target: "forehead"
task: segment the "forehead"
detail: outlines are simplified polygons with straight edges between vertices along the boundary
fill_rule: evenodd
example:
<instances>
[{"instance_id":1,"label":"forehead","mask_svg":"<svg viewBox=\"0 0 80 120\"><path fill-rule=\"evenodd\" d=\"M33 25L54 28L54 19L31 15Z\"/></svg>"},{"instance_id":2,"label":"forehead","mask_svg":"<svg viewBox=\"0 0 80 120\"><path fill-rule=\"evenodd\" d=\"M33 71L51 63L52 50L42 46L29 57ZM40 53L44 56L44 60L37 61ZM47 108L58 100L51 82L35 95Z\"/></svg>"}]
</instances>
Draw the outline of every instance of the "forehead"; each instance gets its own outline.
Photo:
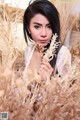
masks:
<instances>
[{"instance_id":1,"label":"forehead","mask_svg":"<svg viewBox=\"0 0 80 120\"><path fill-rule=\"evenodd\" d=\"M39 14L33 15L35 16L31 19L30 23L32 23L36 22L42 24L49 24L49 20L47 19L48 18L43 15L38 13Z\"/></svg>"}]
</instances>

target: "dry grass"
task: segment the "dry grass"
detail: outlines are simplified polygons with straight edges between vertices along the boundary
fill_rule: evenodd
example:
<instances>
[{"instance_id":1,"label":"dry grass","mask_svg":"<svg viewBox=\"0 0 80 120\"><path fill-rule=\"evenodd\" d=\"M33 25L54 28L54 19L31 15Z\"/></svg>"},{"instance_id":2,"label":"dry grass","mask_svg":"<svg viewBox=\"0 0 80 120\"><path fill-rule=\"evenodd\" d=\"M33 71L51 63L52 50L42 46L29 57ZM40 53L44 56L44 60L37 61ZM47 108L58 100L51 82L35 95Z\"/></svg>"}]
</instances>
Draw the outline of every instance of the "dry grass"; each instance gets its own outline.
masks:
<instances>
[{"instance_id":1,"label":"dry grass","mask_svg":"<svg viewBox=\"0 0 80 120\"><path fill-rule=\"evenodd\" d=\"M56 7L57 8L60 15L60 19L61 29L61 39L62 43L64 43L67 32L67 30L71 28L71 30L76 20L76 18L72 16L72 11L74 7L74 4L68 3L66 5L65 1L64 3L59 0L54 0L52 1L53 3Z\"/></svg>"},{"instance_id":2,"label":"dry grass","mask_svg":"<svg viewBox=\"0 0 80 120\"><path fill-rule=\"evenodd\" d=\"M20 66L18 71L15 72L15 69L11 69L7 68L5 71L0 71L0 111L8 111L10 120L25 120L25 118L28 120L33 120L31 119L39 120L43 119L44 120L58 120L58 119L62 120L66 119L70 120L72 119L76 120L77 119L79 120L80 118L80 105L79 107L80 99L80 59L76 58L73 63L72 72L68 75L66 75L63 79L57 76L53 77L52 77L51 81L50 79L42 81L39 76L35 72L28 70L29 71L24 71L24 69L20 69Z\"/></svg>"},{"instance_id":3,"label":"dry grass","mask_svg":"<svg viewBox=\"0 0 80 120\"><path fill-rule=\"evenodd\" d=\"M80 120L80 73L80 60L79 56L75 57L73 62L71 74L65 74L67 75L63 78L62 78L57 75L53 77L52 78L51 80L49 79L43 81L40 77L40 76L36 74L36 71L27 70L26 72L24 69L25 65L24 64L24 51L21 49L17 50L14 44L14 38L12 34L12 32L10 28L10 23L6 23L6 21L5 21L1 23L0 22L1 27L0 28L0 112L7 111L9 114L9 120L26 120L24 119L31 120L67 120L65 119L72 120ZM8 30L6 31L5 23L8 24Z\"/></svg>"},{"instance_id":4,"label":"dry grass","mask_svg":"<svg viewBox=\"0 0 80 120\"><path fill-rule=\"evenodd\" d=\"M68 30L71 29L72 30L70 40L70 47L69 48L73 56L75 55L73 54L78 55L80 56L80 34L76 27L76 26L78 23L79 19L79 15L77 13L75 16L72 14L75 6L75 4L71 4L71 2L66 2L68 3L62 2L59 0L52 0L53 4L55 5L59 12L60 16L61 31L61 41L64 45L64 43Z\"/></svg>"}]
</instances>

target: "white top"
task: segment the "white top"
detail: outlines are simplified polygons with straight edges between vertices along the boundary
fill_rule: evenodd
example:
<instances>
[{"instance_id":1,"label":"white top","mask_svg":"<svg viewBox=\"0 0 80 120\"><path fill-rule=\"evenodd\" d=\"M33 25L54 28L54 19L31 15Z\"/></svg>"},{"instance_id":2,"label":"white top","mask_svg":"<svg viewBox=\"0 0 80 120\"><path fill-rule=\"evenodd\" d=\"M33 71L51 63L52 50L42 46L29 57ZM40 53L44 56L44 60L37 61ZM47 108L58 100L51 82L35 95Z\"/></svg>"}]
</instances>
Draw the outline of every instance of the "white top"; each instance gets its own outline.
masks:
<instances>
[{"instance_id":1,"label":"white top","mask_svg":"<svg viewBox=\"0 0 80 120\"><path fill-rule=\"evenodd\" d=\"M58 54L56 64L56 68L58 71L59 75L64 76L65 76L66 72L67 72L67 73L71 71L71 54L69 50L66 46L63 45L60 50Z\"/></svg>"},{"instance_id":2,"label":"white top","mask_svg":"<svg viewBox=\"0 0 80 120\"><path fill-rule=\"evenodd\" d=\"M71 54L69 50L66 46L63 45L60 49L58 54L56 63L55 68L58 72L60 76L61 74L62 78L65 74L65 73L70 71L71 69ZM26 57L25 60L26 68L27 68L30 62L32 56L35 49L35 46L31 45L30 44L27 48L27 53L25 57Z\"/></svg>"}]
</instances>

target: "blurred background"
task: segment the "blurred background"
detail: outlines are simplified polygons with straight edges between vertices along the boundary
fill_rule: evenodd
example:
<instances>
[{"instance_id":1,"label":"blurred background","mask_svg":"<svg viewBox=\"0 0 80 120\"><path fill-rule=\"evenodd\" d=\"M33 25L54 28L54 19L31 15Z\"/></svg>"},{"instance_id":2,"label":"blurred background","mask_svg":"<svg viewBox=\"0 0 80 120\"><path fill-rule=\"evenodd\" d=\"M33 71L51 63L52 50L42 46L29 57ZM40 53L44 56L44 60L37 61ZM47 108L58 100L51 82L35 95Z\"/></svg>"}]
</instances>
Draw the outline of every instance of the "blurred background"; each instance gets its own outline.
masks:
<instances>
[{"instance_id":1,"label":"blurred background","mask_svg":"<svg viewBox=\"0 0 80 120\"><path fill-rule=\"evenodd\" d=\"M6 31L7 29L11 29L12 32L15 40L15 45L18 47L23 47L24 50L25 46L25 43L23 33L23 27L22 22L24 10L26 9L29 4L30 1L34 1L32 0L0 0L0 25L2 22L5 26ZM62 35L61 42L62 40L63 44L66 39L67 34L68 35L67 42L65 44L67 44L67 46L70 44L69 41L70 43L69 39L70 41L69 36L70 38L69 33L73 38L70 39L72 40L74 37L72 32L72 35L68 32L75 31L74 33L75 34L79 34L78 33L80 30L80 1L78 0L73 0L75 1L71 0L70 1L68 0L50 0L57 8L60 14L61 26L61 37ZM77 33L75 33L76 32L77 30Z\"/></svg>"},{"instance_id":2,"label":"blurred background","mask_svg":"<svg viewBox=\"0 0 80 120\"><path fill-rule=\"evenodd\" d=\"M26 44L24 39L23 30L23 15L25 10L29 4L30 0L0 0L0 61L2 61L2 53L5 57L6 61L10 53L10 51L13 51L12 47L13 48L20 52L25 51L26 47ZM61 33L61 39L62 43L66 45L70 50L72 54L72 55L76 55L80 56L80 0L61 0L50 0L56 7L58 10L60 15ZM30 1L33 2L33 0Z\"/></svg>"}]
</instances>

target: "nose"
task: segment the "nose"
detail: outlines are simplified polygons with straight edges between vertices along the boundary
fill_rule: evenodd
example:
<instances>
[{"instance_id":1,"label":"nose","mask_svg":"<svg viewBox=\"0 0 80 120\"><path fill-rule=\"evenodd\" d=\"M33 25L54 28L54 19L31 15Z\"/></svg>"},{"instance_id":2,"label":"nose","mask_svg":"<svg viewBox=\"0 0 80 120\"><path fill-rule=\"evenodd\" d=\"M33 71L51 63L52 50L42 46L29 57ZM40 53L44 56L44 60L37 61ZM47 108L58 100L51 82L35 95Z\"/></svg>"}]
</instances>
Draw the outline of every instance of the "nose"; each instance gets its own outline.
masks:
<instances>
[{"instance_id":1,"label":"nose","mask_svg":"<svg viewBox=\"0 0 80 120\"><path fill-rule=\"evenodd\" d=\"M41 36L44 37L48 36L47 35L46 28L42 28Z\"/></svg>"}]
</instances>

